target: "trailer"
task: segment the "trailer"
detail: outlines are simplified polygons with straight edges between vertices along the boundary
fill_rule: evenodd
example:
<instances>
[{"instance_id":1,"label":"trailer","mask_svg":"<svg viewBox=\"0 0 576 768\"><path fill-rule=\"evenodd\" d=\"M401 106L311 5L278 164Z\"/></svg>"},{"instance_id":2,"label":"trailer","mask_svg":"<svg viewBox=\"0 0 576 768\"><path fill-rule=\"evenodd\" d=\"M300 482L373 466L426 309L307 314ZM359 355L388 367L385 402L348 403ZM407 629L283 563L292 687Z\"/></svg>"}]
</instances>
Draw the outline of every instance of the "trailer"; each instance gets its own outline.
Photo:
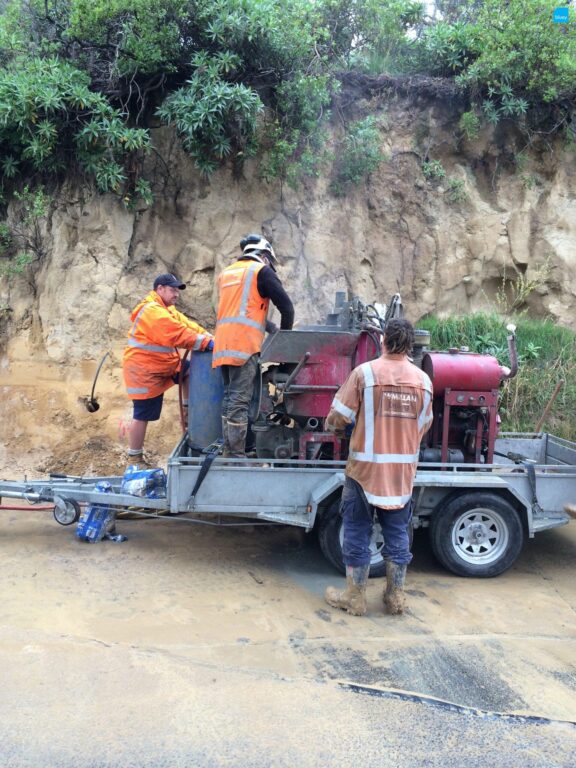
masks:
<instances>
[{"instance_id":1,"label":"trailer","mask_svg":"<svg viewBox=\"0 0 576 768\"><path fill-rule=\"evenodd\" d=\"M322 553L335 568L343 572L340 498L345 476L345 461L270 459L264 467L260 461L223 459L209 452L199 456L192 455L185 435L168 458L166 498L151 499L121 493L122 476L94 477L50 476L47 480L0 481L0 498L25 499L31 504L54 503L54 518L62 525L73 525L79 518L81 505L102 503L103 495L96 490L96 482L107 479L113 490L105 496L105 504L121 511L138 509L143 516L186 521L191 523L234 524L253 522L296 526L317 533ZM500 460L494 464L419 463L413 494L413 528L428 528L430 545L438 561L448 570L461 576L493 577L511 568L527 539L542 531L565 525L570 519L563 506L576 500L576 443L544 433L503 433L496 441L494 454ZM381 552L383 540L377 524L372 542L371 576L384 576L385 566Z\"/></svg>"}]
</instances>

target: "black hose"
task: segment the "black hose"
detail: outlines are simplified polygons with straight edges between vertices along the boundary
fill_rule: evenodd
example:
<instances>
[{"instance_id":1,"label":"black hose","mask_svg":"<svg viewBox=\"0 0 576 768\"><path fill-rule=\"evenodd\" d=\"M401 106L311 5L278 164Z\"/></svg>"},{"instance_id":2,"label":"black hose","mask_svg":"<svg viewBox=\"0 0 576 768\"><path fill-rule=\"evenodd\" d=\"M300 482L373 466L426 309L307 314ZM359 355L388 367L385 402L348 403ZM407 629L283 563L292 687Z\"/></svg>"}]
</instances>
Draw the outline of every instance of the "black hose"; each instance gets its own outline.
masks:
<instances>
[{"instance_id":1,"label":"black hose","mask_svg":"<svg viewBox=\"0 0 576 768\"><path fill-rule=\"evenodd\" d=\"M376 348L378 358L382 352L382 348L381 341L377 332L375 330L365 327L363 329L373 342Z\"/></svg>"},{"instance_id":2,"label":"black hose","mask_svg":"<svg viewBox=\"0 0 576 768\"><path fill-rule=\"evenodd\" d=\"M96 384L100 371L106 359L110 354L109 351L104 354L101 360L96 371L95 376L93 382L91 394L89 399L86 404L86 407L89 412L93 413L99 410L100 406L94 396Z\"/></svg>"},{"instance_id":3,"label":"black hose","mask_svg":"<svg viewBox=\"0 0 576 768\"><path fill-rule=\"evenodd\" d=\"M186 349L181 359L180 374L178 384L178 390L179 408L181 425L183 434L186 434L188 427L187 419L188 403L184 404L184 400L183 396L184 390L184 376L182 373L186 361L191 350ZM192 364L192 356L191 358L190 364Z\"/></svg>"}]
</instances>

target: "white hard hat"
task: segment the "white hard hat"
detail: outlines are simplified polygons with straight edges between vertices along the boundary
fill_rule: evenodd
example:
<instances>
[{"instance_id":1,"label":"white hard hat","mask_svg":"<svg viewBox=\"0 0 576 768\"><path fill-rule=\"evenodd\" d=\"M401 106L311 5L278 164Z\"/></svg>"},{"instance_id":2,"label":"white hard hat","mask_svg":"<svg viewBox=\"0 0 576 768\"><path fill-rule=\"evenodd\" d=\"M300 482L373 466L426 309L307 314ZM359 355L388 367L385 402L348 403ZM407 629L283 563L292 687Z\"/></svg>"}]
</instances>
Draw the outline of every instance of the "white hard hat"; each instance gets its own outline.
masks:
<instances>
[{"instance_id":1,"label":"white hard hat","mask_svg":"<svg viewBox=\"0 0 576 768\"><path fill-rule=\"evenodd\" d=\"M243 249L243 254L245 255L262 256L267 257L271 267L274 269L278 263L278 260L271 244L265 237L255 234L249 234L241 240L240 244Z\"/></svg>"}]
</instances>

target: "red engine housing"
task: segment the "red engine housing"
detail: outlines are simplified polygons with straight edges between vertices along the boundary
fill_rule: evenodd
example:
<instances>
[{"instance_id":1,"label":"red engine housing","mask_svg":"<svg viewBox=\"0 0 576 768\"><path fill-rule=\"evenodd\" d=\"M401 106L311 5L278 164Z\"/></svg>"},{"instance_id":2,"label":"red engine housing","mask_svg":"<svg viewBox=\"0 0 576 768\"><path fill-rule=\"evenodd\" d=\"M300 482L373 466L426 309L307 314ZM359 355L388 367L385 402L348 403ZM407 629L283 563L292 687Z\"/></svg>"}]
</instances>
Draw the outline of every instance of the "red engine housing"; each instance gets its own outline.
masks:
<instances>
[{"instance_id":1,"label":"red engine housing","mask_svg":"<svg viewBox=\"0 0 576 768\"><path fill-rule=\"evenodd\" d=\"M422 364L423 369L434 383L434 397L442 395L447 389L471 391L488 391L499 387L502 376L501 367L496 359L492 356L454 350L444 352L430 352L424 354Z\"/></svg>"}]
</instances>

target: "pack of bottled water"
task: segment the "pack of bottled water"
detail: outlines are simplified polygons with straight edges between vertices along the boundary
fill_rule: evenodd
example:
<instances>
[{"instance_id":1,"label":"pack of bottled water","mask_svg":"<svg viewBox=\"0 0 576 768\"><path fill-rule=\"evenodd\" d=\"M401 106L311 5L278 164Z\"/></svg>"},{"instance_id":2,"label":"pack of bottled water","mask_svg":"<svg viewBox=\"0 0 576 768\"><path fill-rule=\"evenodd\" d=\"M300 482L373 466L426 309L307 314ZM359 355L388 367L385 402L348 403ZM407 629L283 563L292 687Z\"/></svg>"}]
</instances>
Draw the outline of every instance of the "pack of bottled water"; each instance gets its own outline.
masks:
<instances>
[{"instance_id":1,"label":"pack of bottled water","mask_svg":"<svg viewBox=\"0 0 576 768\"><path fill-rule=\"evenodd\" d=\"M121 487L121 492L140 497L155 499L166 498L167 481L165 472L162 468L148 469L139 469L137 465L129 465L124 474Z\"/></svg>"},{"instance_id":2,"label":"pack of bottled water","mask_svg":"<svg viewBox=\"0 0 576 768\"><path fill-rule=\"evenodd\" d=\"M114 527L116 515L116 510L110 508L103 498L103 503L92 503L86 506L80 517L77 525L76 534L77 538L83 541L94 543L101 541L105 537L113 538L110 534ZM95 486L95 491L104 494L112 492L112 485L107 481L98 481Z\"/></svg>"}]
</instances>

